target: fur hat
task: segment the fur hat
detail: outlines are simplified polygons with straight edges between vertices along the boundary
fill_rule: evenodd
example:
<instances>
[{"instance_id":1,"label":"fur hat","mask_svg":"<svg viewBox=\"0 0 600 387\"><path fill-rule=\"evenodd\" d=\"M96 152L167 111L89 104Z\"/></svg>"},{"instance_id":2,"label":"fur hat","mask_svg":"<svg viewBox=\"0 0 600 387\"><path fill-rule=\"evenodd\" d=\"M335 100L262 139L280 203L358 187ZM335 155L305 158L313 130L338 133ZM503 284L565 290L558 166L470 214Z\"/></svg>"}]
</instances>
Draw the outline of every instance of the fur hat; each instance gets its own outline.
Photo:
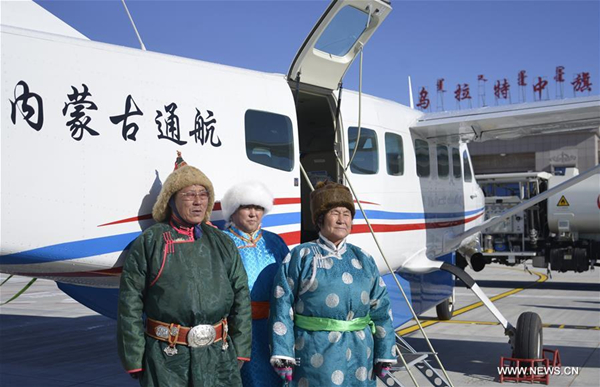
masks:
<instances>
[{"instance_id":1,"label":"fur hat","mask_svg":"<svg viewBox=\"0 0 600 387\"><path fill-rule=\"evenodd\" d=\"M317 226L317 220L320 215L327 213L330 209L338 207L345 207L350 210L353 218L355 214L355 209L352 195L349 189L344 185L328 181L316 183L315 190L310 193L310 207L313 223Z\"/></svg>"},{"instance_id":2,"label":"fur hat","mask_svg":"<svg viewBox=\"0 0 600 387\"><path fill-rule=\"evenodd\" d=\"M235 213L240 206L249 205L255 205L264 208L264 214L266 214L272 210L273 204L273 195L267 188L265 185L257 181L249 181L236 184L227 191L221 201L222 214L225 220L229 221L231 216Z\"/></svg>"},{"instance_id":3,"label":"fur hat","mask_svg":"<svg viewBox=\"0 0 600 387\"><path fill-rule=\"evenodd\" d=\"M205 216L203 220L205 222L209 220L213 208L215 197L212 183L205 174L198 169L189 165L182 159L179 150L177 153L178 157L175 165L175 169L167 178L164 182L156 202L152 211L152 215L155 221L160 222L164 221L170 218L171 214L171 210L169 205L169 201L174 194L186 187L193 185L201 185L209 192L209 198Z\"/></svg>"}]
</instances>

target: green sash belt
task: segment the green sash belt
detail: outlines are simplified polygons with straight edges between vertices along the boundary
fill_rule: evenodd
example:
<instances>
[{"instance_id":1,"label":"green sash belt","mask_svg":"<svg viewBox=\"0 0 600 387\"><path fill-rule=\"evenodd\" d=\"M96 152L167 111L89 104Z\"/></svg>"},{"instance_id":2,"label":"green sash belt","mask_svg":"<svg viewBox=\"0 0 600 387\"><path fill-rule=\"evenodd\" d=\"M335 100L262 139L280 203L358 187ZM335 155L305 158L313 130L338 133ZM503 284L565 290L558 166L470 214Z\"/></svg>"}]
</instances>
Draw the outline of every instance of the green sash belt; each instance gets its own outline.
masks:
<instances>
[{"instance_id":1,"label":"green sash belt","mask_svg":"<svg viewBox=\"0 0 600 387\"><path fill-rule=\"evenodd\" d=\"M297 313L294 318L295 325L305 330L314 331L357 331L362 330L368 326L370 326L373 334L375 334L376 330L374 322L371 320L370 315L363 317L353 319L349 321L340 320L325 318L304 316Z\"/></svg>"}]
</instances>

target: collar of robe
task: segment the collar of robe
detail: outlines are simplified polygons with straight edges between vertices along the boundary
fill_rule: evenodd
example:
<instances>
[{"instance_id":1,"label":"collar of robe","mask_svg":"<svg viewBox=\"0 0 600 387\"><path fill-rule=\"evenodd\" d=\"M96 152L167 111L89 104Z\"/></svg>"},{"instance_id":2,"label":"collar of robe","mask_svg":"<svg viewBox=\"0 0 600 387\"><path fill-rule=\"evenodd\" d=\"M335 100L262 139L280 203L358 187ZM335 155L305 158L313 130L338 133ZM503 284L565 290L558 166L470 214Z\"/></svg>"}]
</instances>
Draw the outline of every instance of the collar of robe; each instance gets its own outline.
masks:
<instances>
[{"instance_id":1,"label":"collar of robe","mask_svg":"<svg viewBox=\"0 0 600 387\"><path fill-rule=\"evenodd\" d=\"M235 235L246 243L247 245L242 247L256 247L257 243L262 237L262 231L260 225L258 229L253 233L249 234L244 232L237 227L234 223L230 223L229 230Z\"/></svg>"},{"instance_id":2,"label":"collar of robe","mask_svg":"<svg viewBox=\"0 0 600 387\"><path fill-rule=\"evenodd\" d=\"M316 243L324 250L327 252L327 255L323 256L323 260L325 258L334 257L340 260L342 259L342 255L347 251L346 241L347 237L343 239L337 246L332 242L326 238L323 234L319 232L319 238Z\"/></svg>"}]
</instances>

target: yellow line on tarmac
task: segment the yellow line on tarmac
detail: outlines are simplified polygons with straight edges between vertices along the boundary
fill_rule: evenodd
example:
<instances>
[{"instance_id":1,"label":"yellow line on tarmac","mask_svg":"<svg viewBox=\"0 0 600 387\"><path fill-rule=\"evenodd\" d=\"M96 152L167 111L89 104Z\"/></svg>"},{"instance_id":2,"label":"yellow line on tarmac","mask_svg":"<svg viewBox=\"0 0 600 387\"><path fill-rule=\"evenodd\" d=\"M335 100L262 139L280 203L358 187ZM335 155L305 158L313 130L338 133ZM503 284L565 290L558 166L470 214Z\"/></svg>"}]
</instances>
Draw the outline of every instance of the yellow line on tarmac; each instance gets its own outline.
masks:
<instances>
[{"instance_id":1,"label":"yellow line on tarmac","mask_svg":"<svg viewBox=\"0 0 600 387\"><path fill-rule=\"evenodd\" d=\"M555 324L546 323L542 324L543 329L544 328L558 329L581 330L600 330L600 326L585 326L577 325L559 324ZM481 325L500 325L500 322L481 321L459 320L449 320L445 321L433 320L429 320L428 322L436 323L455 324Z\"/></svg>"},{"instance_id":2,"label":"yellow line on tarmac","mask_svg":"<svg viewBox=\"0 0 600 387\"><path fill-rule=\"evenodd\" d=\"M537 275L538 279L534 282L527 286L520 288L516 288L512 290L499 294L490 298L492 302L509 296L520 292L524 290L532 287L547 280L548 276L544 274L533 271L530 273ZM484 305L483 302L480 301L464 307L454 311L453 313L453 317L460 315L472 310L480 307ZM401 336L411 333L418 330L419 326L415 324L395 332ZM421 323L422 327L424 328L438 323L441 320L429 320ZM522 270L516 269L506 269L509 270L521 271Z\"/></svg>"}]
</instances>

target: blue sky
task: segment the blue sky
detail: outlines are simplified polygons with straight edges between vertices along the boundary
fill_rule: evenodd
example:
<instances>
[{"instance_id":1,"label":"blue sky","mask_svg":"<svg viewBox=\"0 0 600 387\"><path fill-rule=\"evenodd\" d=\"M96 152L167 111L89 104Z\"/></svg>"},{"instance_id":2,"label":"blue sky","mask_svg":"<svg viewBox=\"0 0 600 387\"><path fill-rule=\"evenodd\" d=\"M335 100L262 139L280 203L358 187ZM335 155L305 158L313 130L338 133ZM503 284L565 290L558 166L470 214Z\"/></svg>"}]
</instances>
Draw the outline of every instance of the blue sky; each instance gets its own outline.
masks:
<instances>
[{"instance_id":1,"label":"blue sky","mask_svg":"<svg viewBox=\"0 0 600 387\"><path fill-rule=\"evenodd\" d=\"M573 98L571 82L577 73L590 72L593 94L598 95L600 88L600 0L574 1L505 1L392 1L393 11L365 48L363 64L363 92L405 104L409 103L407 77L411 75L416 100L420 88L426 86L430 93L432 112L436 110L436 79L445 78L444 110L453 110L457 107L453 92L458 84L470 83L473 108L477 106L477 74L484 74L486 78L486 100L488 105L494 105L493 86L496 80L507 79L511 86L512 103L518 102L517 74L524 69L527 74L527 102L533 101L532 85L540 75L547 78L550 99L555 99L555 70L557 66L565 66L564 97ZM286 73L299 47L328 5L329 1L253 1L138 1L128 0L127 4L148 50L267 72ZM93 40L133 47L140 46L120 0L93 1L89 0L51 1L35 1ZM358 60L344 79L344 87L356 90L358 86Z\"/></svg>"}]
</instances>

